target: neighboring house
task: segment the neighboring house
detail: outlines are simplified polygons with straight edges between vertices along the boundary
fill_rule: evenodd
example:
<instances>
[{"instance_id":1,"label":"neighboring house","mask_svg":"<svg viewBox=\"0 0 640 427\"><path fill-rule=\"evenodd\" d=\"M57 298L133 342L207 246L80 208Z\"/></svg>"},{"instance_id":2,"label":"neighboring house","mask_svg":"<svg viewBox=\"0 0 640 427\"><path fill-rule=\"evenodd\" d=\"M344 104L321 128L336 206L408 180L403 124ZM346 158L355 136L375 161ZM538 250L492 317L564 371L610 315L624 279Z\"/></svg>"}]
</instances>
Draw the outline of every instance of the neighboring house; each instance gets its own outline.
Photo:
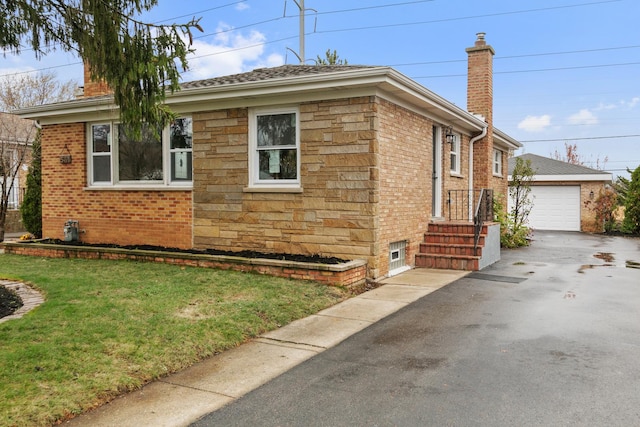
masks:
<instances>
[{"instance_id":1,"label":"neighboring house","mask_svg":"<svg viewBox=\"0 0 640 427\"><path fill-rule=\"evenodd\" d=\"M593 232L602 232L604 224L596 220L594 204L601 191L612 181L612 175L606 172L533 154L525 154L509 159L509 180L515 166L515 158L531 161L531 166L535 174L532 184L531 199L533 205L529 218L529 227L533 229L548 230Z\"/></svg>"},{"instance_id":2,"label":"neighboring house","mask_svg":"<svg viewBox=\"0 0 640 427\"><path fill-rule=\"evenodd\" d=\"M83 242L156 245L181 248L213 248L232 251L251 250L264 252L330 256L368 261L368 278L377 279L414 265L429 224L446 222L449 218L449 189L468 194L487 187L505 195L507 187L506 165L509 151L521 146L518 142L492 127L492 51L480 33L474 46L469 49L469 113L391 68L370 66L321 66L289 65L182 84L181 91L167 97L166 103L181 117L161 132L161 140L147 134L142 141L132 141L118 124L118 112L106 88L85 78L84 99L22 110L22 117L39 120L42 126L43 236L62 239L65 220L79 220ZM455 264L460 268L478 268L491 261ZM59 154L68 149L73 162L61 163Z\"/></svg>"},{"instance_id":3,"label":"neighboring house","mask_svg":"<svg viewBox=\"0 0 640 427\"><path fill-rule=\"evenodd\" d=\"M5 188L4 184L11 187L8 193L7 215L5 225L5 232L11 233L24 231L21 222L19 208L21 204L26 186L26 179L31 157L31 148L35 132L34 121L26 120L12 114L0 112L0 187Z\"/></svg>"}]
</instances>

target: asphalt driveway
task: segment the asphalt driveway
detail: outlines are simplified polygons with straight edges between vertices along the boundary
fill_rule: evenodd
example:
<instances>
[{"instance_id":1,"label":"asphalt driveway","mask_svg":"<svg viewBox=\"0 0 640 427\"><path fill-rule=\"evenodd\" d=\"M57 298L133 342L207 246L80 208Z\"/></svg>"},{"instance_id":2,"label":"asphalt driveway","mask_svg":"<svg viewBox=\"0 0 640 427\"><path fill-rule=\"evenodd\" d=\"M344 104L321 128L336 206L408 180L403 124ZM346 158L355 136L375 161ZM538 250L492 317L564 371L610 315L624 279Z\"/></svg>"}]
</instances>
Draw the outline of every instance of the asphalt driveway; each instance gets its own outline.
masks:
<instances>
[{"instance_id":1,"label":"asphalt driveway","mask_svg":"<svg viewBox=\"0 0 640 427\"><path fill-rule=\"evenodd\" d=\"M573 233L537 232L531 247L503 252L501 261L479 273L473 273L432 293L280 376L229 405L201 419L194 426L558 426L640 426L640 269L626 268L626 260L640 262L640 240Z\"/></svg>"}]
</instances>

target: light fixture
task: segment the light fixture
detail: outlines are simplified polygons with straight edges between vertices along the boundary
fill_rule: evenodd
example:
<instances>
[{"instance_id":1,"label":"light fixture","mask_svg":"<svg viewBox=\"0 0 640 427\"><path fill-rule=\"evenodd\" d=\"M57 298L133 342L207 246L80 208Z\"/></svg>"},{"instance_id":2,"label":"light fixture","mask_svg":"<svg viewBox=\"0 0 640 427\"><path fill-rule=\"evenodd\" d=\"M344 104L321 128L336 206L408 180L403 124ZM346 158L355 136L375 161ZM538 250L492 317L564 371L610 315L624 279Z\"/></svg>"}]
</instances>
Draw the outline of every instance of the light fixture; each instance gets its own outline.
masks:
<instances>
[{"instance_id":1,"label":"light fixture","mask_svg":"<svg viewBox=\"0 0 640 427\"><path fill-rule=\"evenodd\" d=\"M445 141L450 144L454 144L456 140L456 136L453 132L453 130L451 126L445 126L444 129L445 137Z\"/></svg>"},{"instance_id":2,"label":"light fixture","mask_svg":"<svg viewBox=\"0 0 640 427\"><path fill-rule=\"evenodd\" d=\"M592 200L594 199L595 195L593 190L591 190L589 194L589 198Z\"/></svg>"}]
</instances>

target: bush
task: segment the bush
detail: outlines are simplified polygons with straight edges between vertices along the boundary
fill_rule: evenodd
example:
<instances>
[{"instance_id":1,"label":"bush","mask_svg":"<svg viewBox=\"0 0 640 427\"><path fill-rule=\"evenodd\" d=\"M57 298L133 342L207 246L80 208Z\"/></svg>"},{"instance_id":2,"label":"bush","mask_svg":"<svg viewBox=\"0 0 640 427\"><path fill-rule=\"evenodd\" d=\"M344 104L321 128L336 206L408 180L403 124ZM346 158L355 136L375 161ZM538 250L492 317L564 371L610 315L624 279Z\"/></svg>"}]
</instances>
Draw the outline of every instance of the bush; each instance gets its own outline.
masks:
<instances>
[{"instance_id":1,"label":"bush","mask_svg":"<svg viewBox=\"0 0 640 427\"><path fill-rule=\"evenodd\" d=\"M632 172L625 199L625 216L623 222L623 231L632 234L640 234L640 165Z\"/></svg>"},{"instance_id":2,"label":"bush","mask_svg":"<svg viewBox=\"0 0 640 427\"><path fill-rule=\"evenodd\" d=\"M500 235L501 247L508 248L515 248L529 245L530 229L518 221L516 221L512 213L507 213L498 197L494 198L494 211L496 215L496 221L500 223Z\"/></svg>"}]
</instances>

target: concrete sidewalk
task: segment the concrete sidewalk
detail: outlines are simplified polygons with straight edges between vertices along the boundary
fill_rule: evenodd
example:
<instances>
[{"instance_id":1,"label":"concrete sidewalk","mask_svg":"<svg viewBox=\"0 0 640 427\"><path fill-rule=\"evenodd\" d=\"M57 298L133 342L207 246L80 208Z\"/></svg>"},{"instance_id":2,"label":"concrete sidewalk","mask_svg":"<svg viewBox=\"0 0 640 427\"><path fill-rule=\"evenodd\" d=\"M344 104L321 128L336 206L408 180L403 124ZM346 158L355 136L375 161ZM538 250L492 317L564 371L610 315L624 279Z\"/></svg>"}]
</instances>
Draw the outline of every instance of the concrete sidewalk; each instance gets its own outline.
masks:
<instances>
[{"instance_id":1,"label":"concrete sidewalk","mask_svg":"<svg viewBox=\"0 0 640 427\"><path fill-rule=\"evenodd\" d=\"M414 269L382 281L383 286L345 301L306 318L295 321L277 330L269 332L241 346L199 363L187 369L147 385L140 390L123 396L112 402L67 422L69 426L109 427L114 426L186 426L208 413L216 410L249 392L302 362L327 349L336 345L350 336L422 297L464 276L469 272L426 269Z\"/></svg>"}]
</instances>

